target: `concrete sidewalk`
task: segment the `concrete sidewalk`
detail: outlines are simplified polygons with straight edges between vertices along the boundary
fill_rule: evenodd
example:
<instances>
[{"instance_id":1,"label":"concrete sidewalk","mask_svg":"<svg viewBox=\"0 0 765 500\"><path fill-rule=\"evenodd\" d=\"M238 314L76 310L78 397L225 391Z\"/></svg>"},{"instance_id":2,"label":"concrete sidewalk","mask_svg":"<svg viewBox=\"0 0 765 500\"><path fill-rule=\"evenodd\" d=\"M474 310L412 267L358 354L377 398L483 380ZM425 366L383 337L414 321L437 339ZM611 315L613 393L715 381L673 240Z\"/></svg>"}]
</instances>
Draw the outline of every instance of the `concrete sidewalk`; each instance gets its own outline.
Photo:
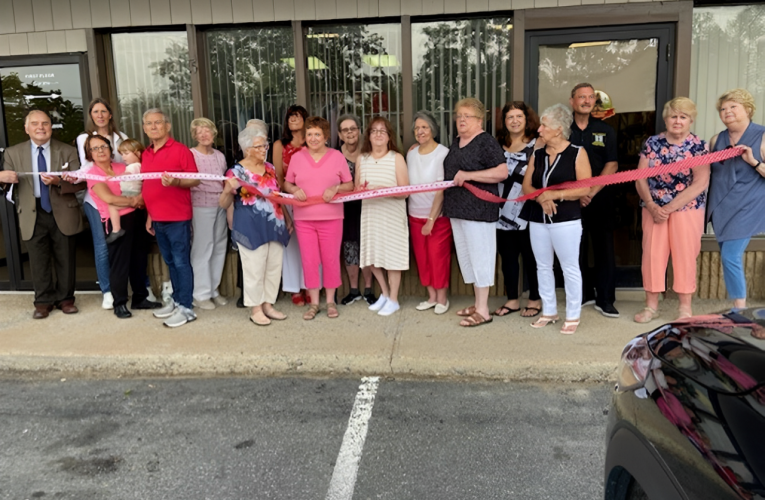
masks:
<instances>
[{"instance_id":1,"label":"concrete sidewalk","mask_svg":"<svg viewBox=\"0 0 765 500\"><path fill-rule=\"evenodd\" d=\"M590 306L583 309L581 326L573 337L559 334L561 323L541 329L531 329L529 320L515 313L476 328L460 328L455 311L471 303L471 297L453 297L450 312L439 316L430 311L420 312L413 309L421 298L409 298L402 302L402 311L386 318L369 311L361 301L348 306L339 306L340 319L328 320L324 308L314 321L302 321L303 308L294 307L287 298L281 298L276 306L288 315L288 319L262 328L248 321L248 309L237 309L233 303L212 311L196 310L199 319L180 328L168 329L148 311L133 311L133 319L120 320L100 307L101 294L83 294L76 296L80 313L68 316L56 310L46 320L32 320L32 294L1 294L0 299L0 376L88 377L111 378L115 377L317 375L478 378L508 380L611 381L622 349L628 340L675 317L677 302L669 300L661 304L662 317L645 326L634 323L631 317L644 306L641 301L617 301L621 319L606 319ZM715 312L730 306L727 301L697 301L693 304L696 314ZM499 298L492 298L489 305L496 308L504 302Z\"/></svg>"}]
</instances>

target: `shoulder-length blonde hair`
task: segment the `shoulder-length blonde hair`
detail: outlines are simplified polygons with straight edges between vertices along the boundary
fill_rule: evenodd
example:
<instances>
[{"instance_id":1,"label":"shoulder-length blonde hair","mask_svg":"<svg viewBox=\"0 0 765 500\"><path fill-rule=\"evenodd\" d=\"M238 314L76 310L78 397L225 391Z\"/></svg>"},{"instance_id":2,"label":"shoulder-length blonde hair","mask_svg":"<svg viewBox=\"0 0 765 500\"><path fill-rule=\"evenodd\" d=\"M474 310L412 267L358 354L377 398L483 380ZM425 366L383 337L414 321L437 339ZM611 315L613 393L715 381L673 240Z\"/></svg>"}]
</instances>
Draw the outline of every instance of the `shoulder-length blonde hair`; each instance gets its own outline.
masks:
<instances>
[{"instance_id":1,"label":"shoulder-length blonde hair","mask_svg":"<svg viewBox=\"0 0 765 500\"><path fill-rule=\"evenodd\" d=\"M733 89L726 92L719 97L716 104L716 108L719 114L724 102L731 101L741 104L746 109L749 119L752 119L756 110L755 100L754 99L750 92L742 88L736 88L738 89Z\"/></svg>"}]
</instances>

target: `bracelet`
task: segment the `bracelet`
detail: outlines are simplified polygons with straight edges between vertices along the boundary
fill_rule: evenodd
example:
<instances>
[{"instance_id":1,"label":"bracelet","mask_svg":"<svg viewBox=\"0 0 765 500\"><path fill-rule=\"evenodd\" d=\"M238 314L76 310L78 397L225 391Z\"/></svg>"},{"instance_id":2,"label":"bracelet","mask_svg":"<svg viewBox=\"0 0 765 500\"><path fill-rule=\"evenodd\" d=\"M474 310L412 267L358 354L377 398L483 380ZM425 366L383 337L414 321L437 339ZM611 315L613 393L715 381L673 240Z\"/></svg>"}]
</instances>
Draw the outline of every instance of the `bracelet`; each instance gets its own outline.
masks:
<instances>
[{"instance_id":1,"label":"bracelet","mask_svg":"<svg viewBox=\"0 0 765 500\"><path fill-rule=\"evenodd\" d=\"M757 161L759 162L755 165L751 167L755 169L756 169L760 167L762 164L762 162Z\"/></svg>"},{"instance_id":2,"label":"bracelet","mask_svg":"<svg viewBox=\"0 0 765 500\"><path fill-rule=\"evenodd\" d=\"M436 220L432 217L428 217L428 219L426 220L432 221Z\"/></svg>"}]
</instances>

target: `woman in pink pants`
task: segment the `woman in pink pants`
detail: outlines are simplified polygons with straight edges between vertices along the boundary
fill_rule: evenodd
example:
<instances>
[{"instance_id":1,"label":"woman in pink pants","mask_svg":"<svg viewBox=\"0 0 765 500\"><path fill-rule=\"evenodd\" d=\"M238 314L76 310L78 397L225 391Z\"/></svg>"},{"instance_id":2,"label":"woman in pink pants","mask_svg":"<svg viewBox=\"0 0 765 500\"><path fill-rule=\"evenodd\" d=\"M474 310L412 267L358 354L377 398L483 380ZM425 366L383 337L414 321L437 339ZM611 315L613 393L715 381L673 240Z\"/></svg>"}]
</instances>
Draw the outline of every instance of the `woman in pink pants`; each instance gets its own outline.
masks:
<instances>
[{"instance_id":1,"label":"woman in pink pants","mask_svg":"<svg viewBox=\"0 0 765 500\"><path fill-rule=\"evenodd\" d=\"M303 320L312 320L319 311L319 294L322 279L319 269L321 265L326 294L328 318L335 318L339 315L335 300L336 289L341 285L340 256L344 213L342 204L328 203L337 193L353 191L353 179L344 156L338 151L327 147L326 143L330 136L330 123L322 117L310 117L305 121L307 146L292 157L289 169L285 177L284 190L303 202L308 197L321 196L325 203L302 207L294 206L294 221L300 247L305 283L310 295L310 306L303 316Z\"/></svg>"}]
</instances>

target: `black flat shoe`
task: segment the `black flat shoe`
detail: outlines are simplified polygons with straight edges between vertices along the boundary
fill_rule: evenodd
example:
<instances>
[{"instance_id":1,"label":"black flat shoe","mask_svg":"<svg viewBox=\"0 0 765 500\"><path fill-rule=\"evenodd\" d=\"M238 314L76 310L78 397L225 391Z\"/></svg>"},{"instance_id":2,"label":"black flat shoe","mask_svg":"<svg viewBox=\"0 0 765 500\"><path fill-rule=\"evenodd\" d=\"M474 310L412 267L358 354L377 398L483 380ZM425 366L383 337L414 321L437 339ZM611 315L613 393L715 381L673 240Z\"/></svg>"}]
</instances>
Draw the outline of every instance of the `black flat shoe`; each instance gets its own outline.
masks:
<instances>
[{"instance_id":1,"label":"black flat shoe","mask_svg":"<svg viewBox=\"0 0 765 500\"><path fill-rule=\"evenodd\" d=\"M130 312L125 304L117 306L114 307L114 315L121 319L124 319L132 317L132 313Z\"/></svg>"},{"instance_id":2,"label":"black flat shoe","mask_svg":"<svg viewBox=\"0 0 765 500\"><path fill-rule=\"evenodd\" d=\"M147 299L145 299L140 302L133 302L131 305L132 309L145 310L161 308L162 304L159 302L150 301Z\"/></svg>"},{"instance_id":3,"label":"black flat shoe","mask_svg":"<svg viewBox=\"0 0 765 500\"><path fill-rule=\"evenodd\" d=\"M238 299L236 303L236 307L239 308L243 308L246 306L244 305L243 292Z\"/></svg>"}]
</instances>

